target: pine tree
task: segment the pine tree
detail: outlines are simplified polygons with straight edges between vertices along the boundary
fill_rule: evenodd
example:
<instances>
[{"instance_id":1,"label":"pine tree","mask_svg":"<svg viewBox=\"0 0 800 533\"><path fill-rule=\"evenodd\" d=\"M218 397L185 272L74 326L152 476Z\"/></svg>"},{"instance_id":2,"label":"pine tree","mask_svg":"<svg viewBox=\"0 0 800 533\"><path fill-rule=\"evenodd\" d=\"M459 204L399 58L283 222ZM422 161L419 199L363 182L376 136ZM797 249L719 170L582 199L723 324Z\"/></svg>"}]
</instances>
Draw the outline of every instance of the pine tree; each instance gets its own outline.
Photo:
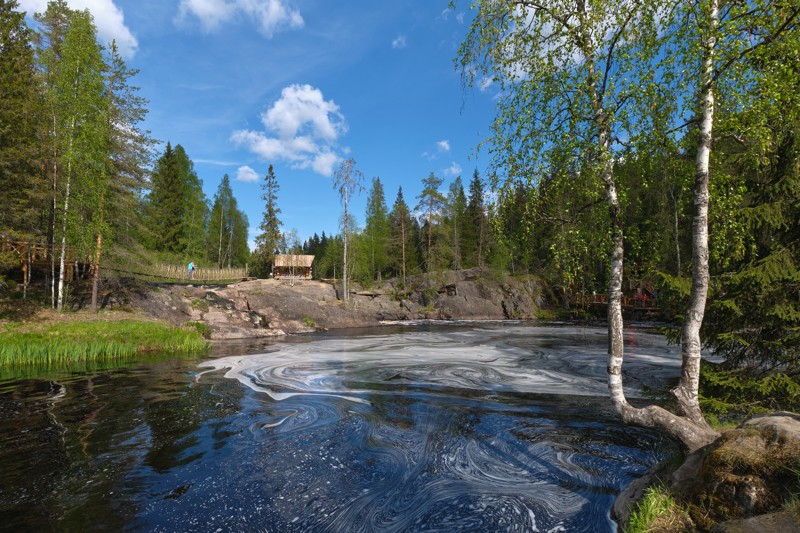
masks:
<instances>
[{"instance_id":1,"label":"pine tree","mask_svg":"<svg viewBox=\"0 0 800 533\"><path fill-rule=\"evenodd\" d=\"M439 265L440 254L434 254L434 245L439 244L434 238L434 234L438 231L440 222L442 218L446 202L445 198L439 190L443 180L431 172L427 178L423 179L423 189L418 198L419 202L415 209L421 212L420 220L423 224L423 228L426 234L427 244L425 251L425 261L426 271L430 272L436 269Z\"/></svg>"},{"instance_id":2,"label":"pine tree","mask_svg":"<svg viewBox=\"0 0 800 533\"><path fill-rule=\"evenodd\" d=\"M260 234L255 238L256 248L254 252L254 273L259 277L268 277L272 270L275 253L283 247L280 216L281 211L277 204L279 186L271 164L261 186L263 192L261 197L265 204L262 221L259 227Z\"/></svg>"}]
</instances>

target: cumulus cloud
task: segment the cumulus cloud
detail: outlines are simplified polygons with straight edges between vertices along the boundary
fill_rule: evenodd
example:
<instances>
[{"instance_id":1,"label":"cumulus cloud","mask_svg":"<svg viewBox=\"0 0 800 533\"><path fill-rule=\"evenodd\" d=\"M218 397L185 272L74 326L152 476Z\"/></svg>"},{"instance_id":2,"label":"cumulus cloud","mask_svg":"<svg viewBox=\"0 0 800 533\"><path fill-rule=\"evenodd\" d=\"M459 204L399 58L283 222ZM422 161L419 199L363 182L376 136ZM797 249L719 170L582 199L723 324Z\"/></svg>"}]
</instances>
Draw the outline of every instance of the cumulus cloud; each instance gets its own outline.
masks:
<instances>
[{"instance_id":1,"label":"cumulus cloud","mask_svg":"<svg viewBox=\"0 0 800 533\"><path fill-rule=\"evenodd\" d=\"M406 47L407 45L406 37L403 35L399 35L399 36L395 38L392 42L392 48L395 49L401 49Z\"/></svg>"},{"instance_id":2,"label":"cumulus cloud","mask_svg":"<svg viewBox=\"0 0 800 533\"><path fill-rule=\"evenodd\" d=\"M276 33L285 29L296 29L304 27L304 21L299 11L289 6L286 0L181 0L177 17L179 23L183 22L192 17L198 19L204 30L210 32L217 30L222 25L238 18L255 21L259 30L265 37L270 38Z\"/></svg>"},{"instance_id":3,"label":"cumulus cloud","mask_svg":"<svg viewBox=\"0 0 800 533\"><path fill-rule=\"evenodd\" d=\"M461 175L462 171L462 167L455 162L451 162L453 163L446 169L444 171L445 176L452 177Z\"/></svg>"},{"instance_id":4,"label":"cumulus cloud","mask_svg":"<svg viewBox=\"0 0 800 533\"><path fill-rule=\"evenodd\" d=\"M92 15L97 29L99 40L106 45L115 39L121 55L125 58L133 57L138 47L138 41L131 31L125 24L123 10L115 5L113 0L67 0L67 4L71 9L78 10L88 9ZM47 6L47 0L20 0L20 9L30 14L44 12Z\"/></svg>"},{"instance_id":5,"label":"cumulus cloud","mask_svg":"<svg viewBox=\"0 0 800 533\"><path fill-rule=\"evenodd\" d=\"M344 117L339 110L339 106L332 101L326 100L320 90L309 85L296 84L282 89L281 97L270 106L260 117L265 131L243 130L234 131L231 138L234 143L245 146L251 151L265 160L282 160L288 162L296 168L309 168L321 175L328 176L332 175L334 166L340 161L338 142L339 136L346 132L347 128Z\"/></svg>"},{"instance_id":6,"label":"cumulus cloud","mask_svg":"<svg viewBox=\"0 0 800 533\"><path fill-rule=\"evenodd\" d=\"M450 140L444 140L436 141L435 145L435 149L431 151L426 151L422 153L422 156L430 160L434 160L450 152L451 147L449 141Z\"/></svg>"},{"instance_id":7,"label":"cumulus cloud","mask_svg":"<svg viewBox=\"0 0 800 533\"><path fill-rule=\"evenodd\" d=\"M257 172L249 166L245 165L238 168L237 171L236 180L240 181L249 182L255 182L259 180L259 176Z\"/></svg>"}]
</instances>

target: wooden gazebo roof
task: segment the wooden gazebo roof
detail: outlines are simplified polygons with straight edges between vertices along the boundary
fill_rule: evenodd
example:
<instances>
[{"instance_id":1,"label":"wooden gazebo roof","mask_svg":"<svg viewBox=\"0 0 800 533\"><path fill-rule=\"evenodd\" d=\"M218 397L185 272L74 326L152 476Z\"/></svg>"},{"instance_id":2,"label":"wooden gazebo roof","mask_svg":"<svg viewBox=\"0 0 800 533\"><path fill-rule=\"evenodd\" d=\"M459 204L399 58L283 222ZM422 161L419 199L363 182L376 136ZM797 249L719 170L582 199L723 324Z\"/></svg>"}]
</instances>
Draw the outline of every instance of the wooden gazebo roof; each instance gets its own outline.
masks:
<instances>
[{"instance_id":1,"label":"wooden gazebo roof","mask_svg":"<svg viewBox=\"0 0 800 533\"><path fill-rule=\"evenodd\" d=\"M311 268L315 255L284 254L275 255L274 266L277 267L284 267L282 268L292 267Z\"/></svg>"}]
</instances>

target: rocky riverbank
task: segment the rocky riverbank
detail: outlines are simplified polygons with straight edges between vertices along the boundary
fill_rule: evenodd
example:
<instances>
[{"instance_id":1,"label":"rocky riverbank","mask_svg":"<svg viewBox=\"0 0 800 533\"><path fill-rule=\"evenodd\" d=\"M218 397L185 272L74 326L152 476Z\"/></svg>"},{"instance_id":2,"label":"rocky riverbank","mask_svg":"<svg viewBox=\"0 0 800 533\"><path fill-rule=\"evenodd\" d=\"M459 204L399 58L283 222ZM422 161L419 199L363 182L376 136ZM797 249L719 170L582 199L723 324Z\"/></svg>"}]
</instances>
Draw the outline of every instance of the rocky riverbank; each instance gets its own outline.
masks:
<instances>
[{"instance_id":1,"label":"rocky riverbank","mask_svg":"<svg viewBox=\"0 0 800 533\"><path fill-rule=\"evenodd\" d=\"M428 319L445 320L481 320L534 318L541 304L541 287L533 280L508 277L493 277L474 269L409 278L403 287L395 279L367 288L358 285L348 286L348 302L343 301L342 285L318 281L260 280L245 281L224 286L176 285L139 286L126 294L123 303L156 318L178 325L190 322L200 322L206 326L212 339L257 338L338 328L373 326L389 321Z\"/></svg>"}]
</instances>

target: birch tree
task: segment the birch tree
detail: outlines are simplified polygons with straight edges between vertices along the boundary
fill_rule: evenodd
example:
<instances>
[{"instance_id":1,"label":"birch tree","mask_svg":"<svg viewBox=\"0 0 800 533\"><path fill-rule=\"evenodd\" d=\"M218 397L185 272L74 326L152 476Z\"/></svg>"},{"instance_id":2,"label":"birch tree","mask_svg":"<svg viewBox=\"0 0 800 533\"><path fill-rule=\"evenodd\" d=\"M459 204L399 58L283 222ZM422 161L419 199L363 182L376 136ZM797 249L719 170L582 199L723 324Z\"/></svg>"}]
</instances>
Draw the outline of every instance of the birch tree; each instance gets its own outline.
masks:
<instances>
[{"instance_id":1,"label":"birch tree","mask_svg":"<svg viewBox=\"0 0 800 533\"><path fill-rule=\"evenodd\" d=\"M338 193L343 206L343 271L342 275L343 281L343 298L346 303L349 299L347 283L349 274L348 267L348 226L350 225L349 202L352 196L364 190L363 179L363 174L355 167L356 163L355 159L350 158L341 162L335 174L334 184L334 188Z\"/></svg>"},{"instance_id":2,"label":"birch tree","mask_svg":"<svg viewBox=\"0 0 800 533\"><path fill-rule=\"evenodd\" d=\"M645 90L650 65L656 46L659 2L562 0L553 2L483 0L474 3L477 13L457 58L467 85L496 83L500 92L499 109L488 144L494 169L501 183L511 183L518 178L533 180L548 173L553 158L567 156L570 171L593 176L601 187L608 211L610 242L608 253L608 384L612 403L625 422L663 430L681 442L690 452L710 442L718 435L703 420L675 415L658 406L635 408L625 398L622 379L624 353L622 306L624 244L621 191L614 177L614 163L617 146L636 132L629 121L632 113L630 106ZM678 413L686 413L692 409L683 406Z\"/></svg>"},{"instance_id":3,"label":"birch tree","mask_svg":"<svg viewBox=\"0 0 800 533\"><path fill-rule=\"evenodd\" d=\"M61 143L63 147L62 162L64 185L61 216L61 241L57 308L62 310L64 301L65 264L69 229L78 240L89 232L78 216L81 205L69 207L74 186L76 198L83 206L97 205L101 192L106 184L105 154L107 149L106 136L106 109L104 95L104 64L100 47L96 39L96 31L88 10L73 12L64 40L60 67L55 79L58 129L63 134ZM78 241L78 250L87 251L88 246ZM96 234L92 227L99 222L95 219L89 227L90 234Z\"/></svg>"},{"instance_id":4,"label":"birch tree","mask_svg":"<svg viewBox=\"0 0 800 533\"><path fill-rule=\"evenodd\" d=\"M760 72L746 69L743 59L757 50L774 45L776 41L797 30L800 7L796 2L762 0L744 3L722 3L718 0L677 3L668 33L668 54L676 59L675 68L684 69L689 65L700 64L696 75L689 79L699 79L699 86L679 86L689 103L683 114L692 116L688 122L697 128L698 138L695 159L694 208L692 231L692 282L689 302L681 332L681 347L682 367L679 385L673 391L680 413L697 424L705 424L699 402L699 387L702 340L701 332L710 283L709 262L709 208L711 200L709 190L718 90L722 84L727 87L728 107L742 106L750 98L763 98L749 91L754 86L753 76L761 76Z\"/></svg>"},{"instance_id":5,"label":"birch tree","mask_svg":"<svg viewBox=\"0 0 800 533\"><path fill-rule=\"evenodd\" d=\"M62 187L60 176L62 147L60 143L62 137L58 112L59 108L56 100L58 93L56 82L61 64L61 58L64 38L70 21L71 11L64 0L49 1L45 12L33 15L39 26L36 36L36 55L42 81L42 103L46 117L42 122L43 127L39 137L43 139L46 155L43 164L43 173L47 176L49 184L47 239L47 244L50 251L50 298L53 308L57 306L56 293L55 246L58 202Z\"/></svg>"}]
</instances>

